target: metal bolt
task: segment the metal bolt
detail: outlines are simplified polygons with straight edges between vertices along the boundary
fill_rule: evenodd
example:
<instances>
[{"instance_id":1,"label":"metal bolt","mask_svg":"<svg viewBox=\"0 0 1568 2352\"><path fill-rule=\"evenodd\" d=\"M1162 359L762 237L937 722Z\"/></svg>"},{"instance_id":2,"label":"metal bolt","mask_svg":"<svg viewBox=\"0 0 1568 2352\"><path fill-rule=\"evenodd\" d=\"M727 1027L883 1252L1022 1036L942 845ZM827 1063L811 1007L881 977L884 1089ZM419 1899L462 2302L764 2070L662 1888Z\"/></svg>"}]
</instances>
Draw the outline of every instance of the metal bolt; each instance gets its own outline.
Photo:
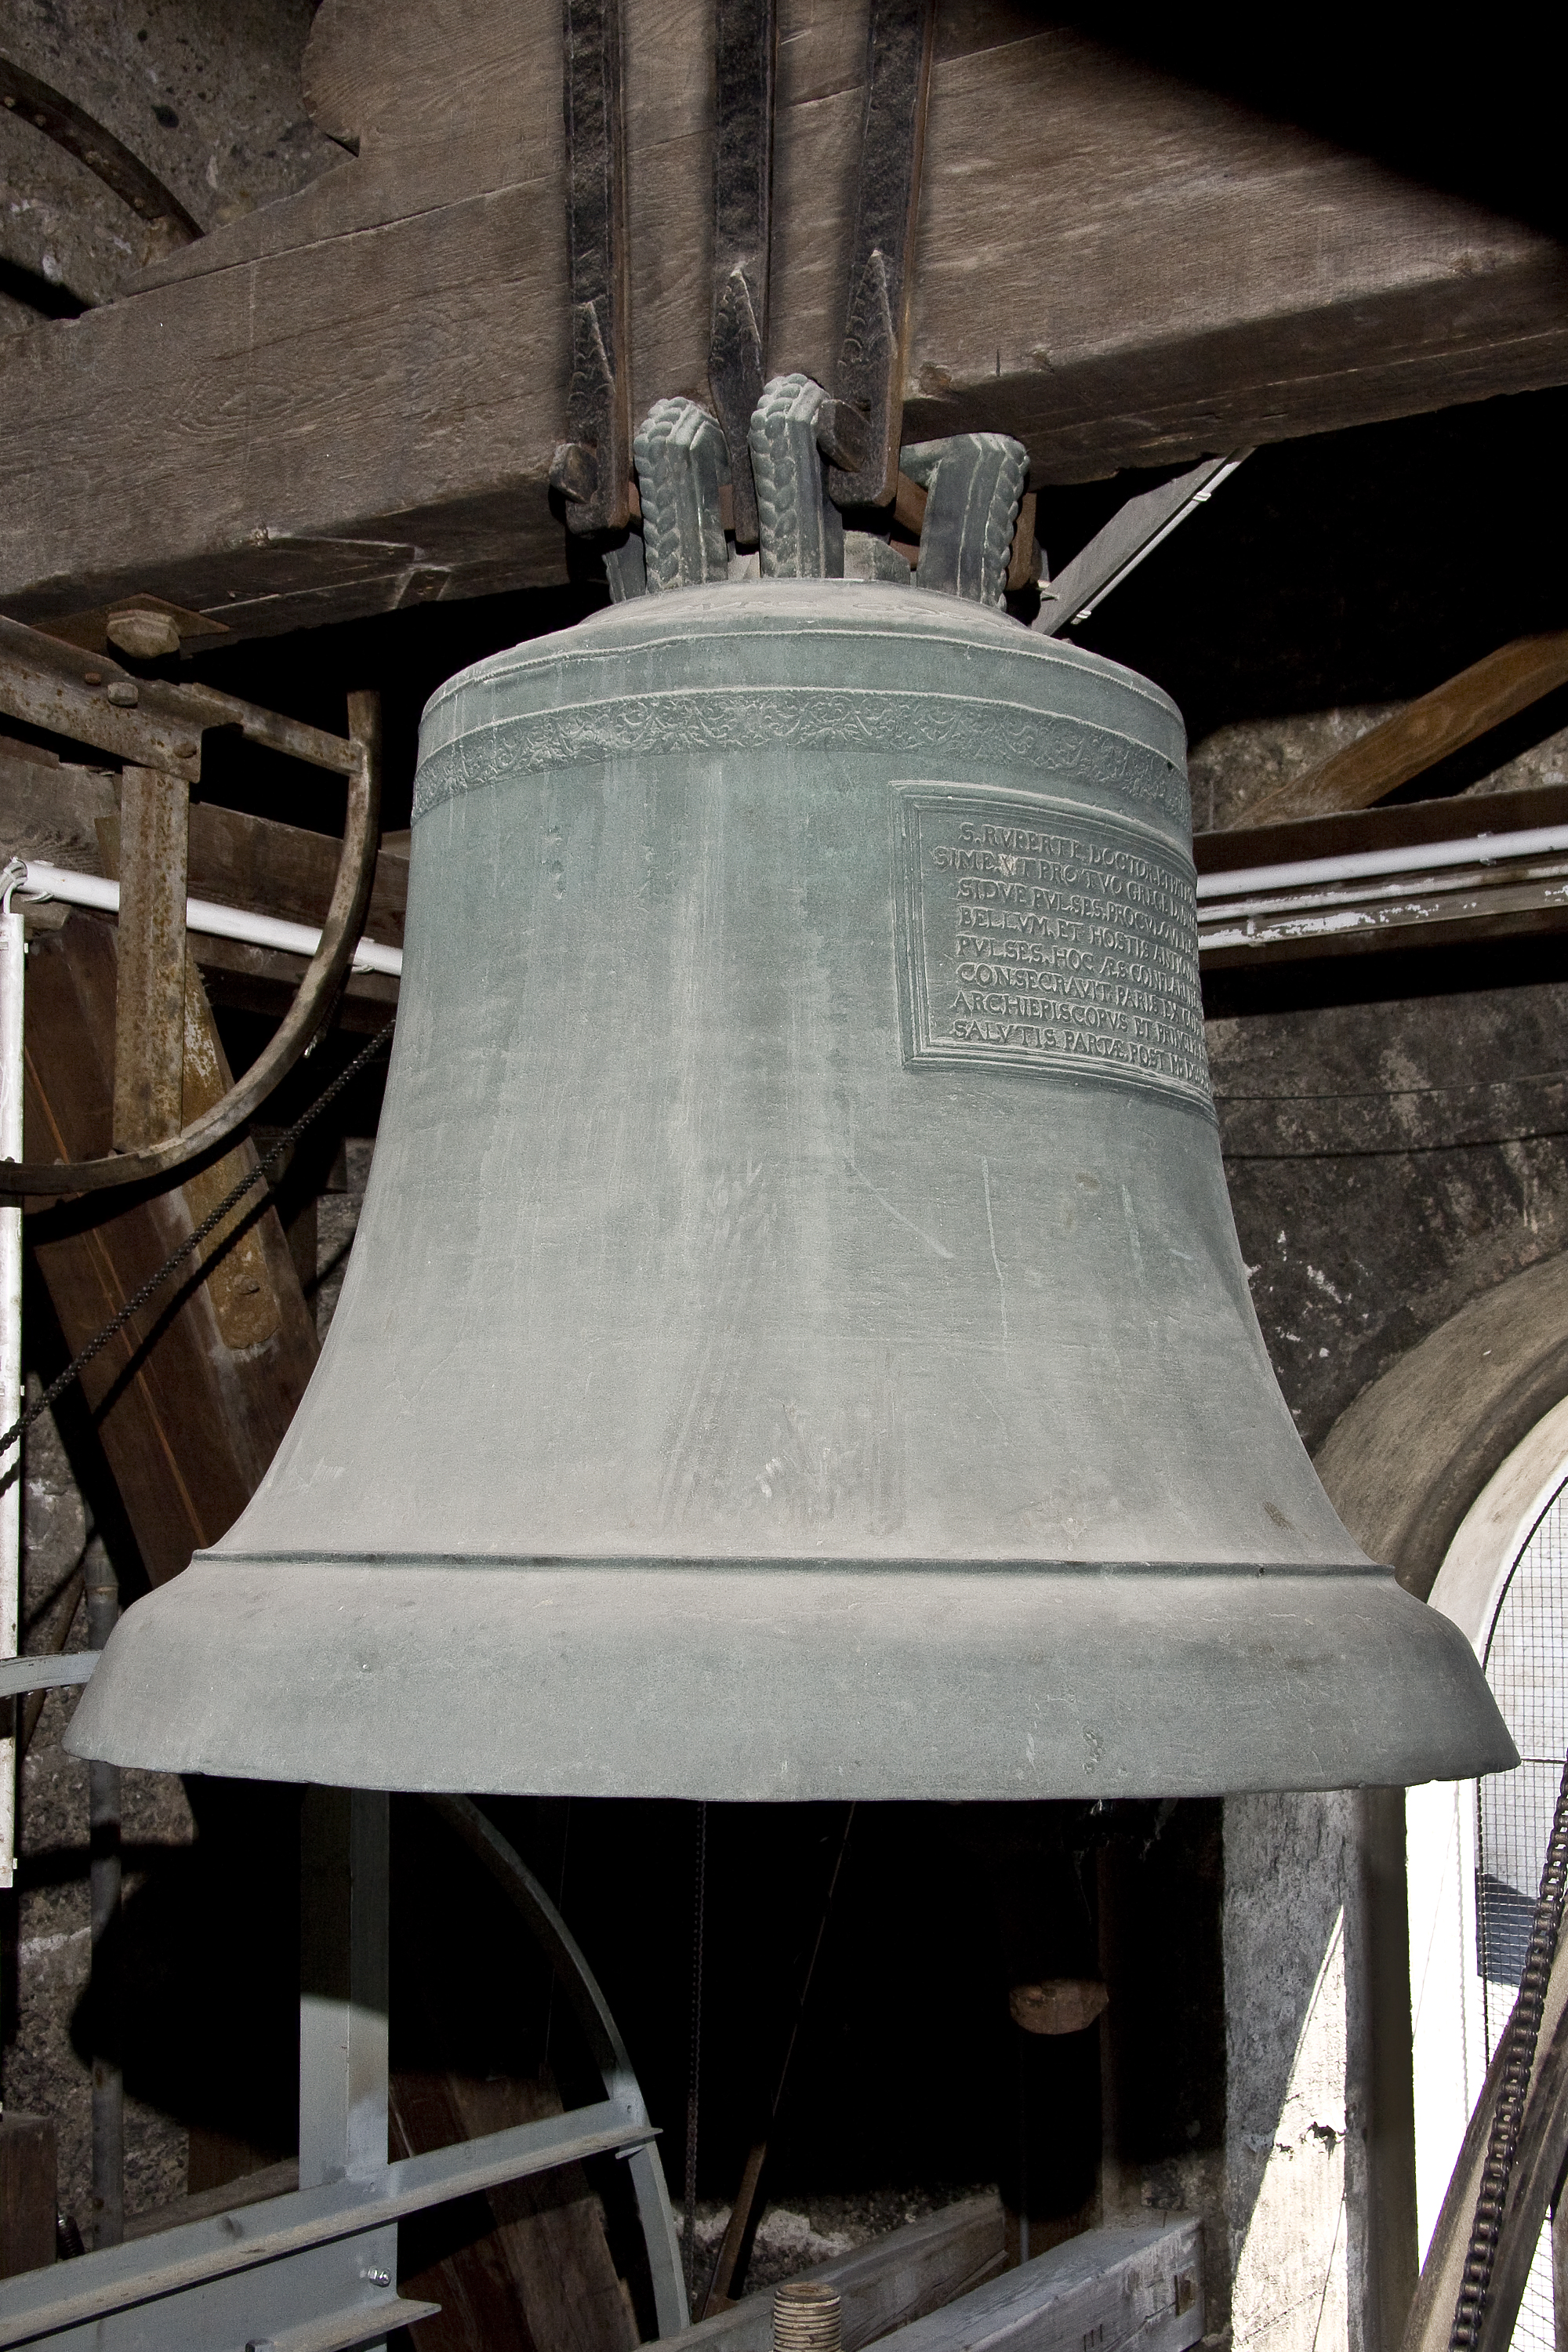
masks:
<instances>
[{"instance_id":1,"label":"metal bolt","mask_svg":"<svg viewBox=\"0 0 1568 2352\"><path fill-rule=\"evenodd\" d=\"M390 2286L391 2281L390 2273L384 2270L375 2269L365 2272L362 2274L368 2283L383 2287Z\"/></svg>"},{"instance_id":2,"label":"metal bolt","mask_svg":"<svg viewBox=\"0 0 1568 2352\"><path fill-rule=\"evenodd\" d=\"M163 612L135 606L110 614L105 629L110 644L137 658L151 659L179 652L181 641L179 630L172 616Z\"/></svg>"},{"instance_id":3,"label":"metal bolt","mask_svg":"<svg viewBox=\"0 0 1568 2352\"><path fill-rule=\"evenodd\" d=\"M828 2284L798 2279L775 2287L773 2301L773 2352L842 2352L841 2301L838 2292Z\"/></svg>"},{"instance_id":4,"label":"metal bolt","mask_svg":"<svg viewBox=\"0 0 1568 2352\"><path fill-rule=\"evenodd\" d=\"M111 682L106 690L106 698L110 704L120 708L136 708L139 698L139 691L137 686L130 680Z\"/></svg>"}]
</instances>

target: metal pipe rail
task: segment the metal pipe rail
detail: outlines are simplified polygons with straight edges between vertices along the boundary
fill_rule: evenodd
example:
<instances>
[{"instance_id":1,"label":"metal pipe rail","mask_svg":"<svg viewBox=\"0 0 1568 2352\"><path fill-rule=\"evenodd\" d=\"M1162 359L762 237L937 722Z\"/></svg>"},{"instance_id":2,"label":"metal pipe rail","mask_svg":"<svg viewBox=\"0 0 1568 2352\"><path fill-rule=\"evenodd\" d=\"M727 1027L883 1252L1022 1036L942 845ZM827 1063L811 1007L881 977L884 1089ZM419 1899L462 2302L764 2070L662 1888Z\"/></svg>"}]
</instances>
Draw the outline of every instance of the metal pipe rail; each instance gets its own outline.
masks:
<instances>
[{"instance_id":1,"label":"metal pipe rail","mask_svg":"<svg viewBox=\"0 0 1568 2352\"><path fill-rule=\"evenodd\" d=\"M185 901L186 929L205 936L224 938L263 948L312 958L321 945L321 929L192 897ZM118 915L121 903L120 882L30 859L18 861L23 875L14 887L23 901L50 900ZM401 976L403 950L362 937L353 951L351 969L355 972L374 972Z\"/></svg>"},{"instance_id":2,"label":"metal pipe rail","mask_svg":"<svg viewBox=\"0 0 1568 2352\"><path fill-rule=\"evenodd\" d=\"M1568 826L1559 825L1494 834L1485 833L1458 839L1205 873L1197 877L1196 896L1201 908L1208 900L1305 889L1311 887L1552 856L1568 852ZM1225 914L1242 911L1227 906Z\"/></svg>"},{"instance_id":3,"label":"metal pipe rail","mask_svg":"<svg viewBox=\"0 0 1568 2352\"><path fill-rule=\"evenodd\" d=\"M1568 826L1556 825L1205 873L1196 878L1199 945L1203 959L1235 962L1265 953L1348 951L1372 943L1418 944L1423 936L1453 936L1480 926L1557 928L1568 914Z\"/></svg>"}]
</instances>

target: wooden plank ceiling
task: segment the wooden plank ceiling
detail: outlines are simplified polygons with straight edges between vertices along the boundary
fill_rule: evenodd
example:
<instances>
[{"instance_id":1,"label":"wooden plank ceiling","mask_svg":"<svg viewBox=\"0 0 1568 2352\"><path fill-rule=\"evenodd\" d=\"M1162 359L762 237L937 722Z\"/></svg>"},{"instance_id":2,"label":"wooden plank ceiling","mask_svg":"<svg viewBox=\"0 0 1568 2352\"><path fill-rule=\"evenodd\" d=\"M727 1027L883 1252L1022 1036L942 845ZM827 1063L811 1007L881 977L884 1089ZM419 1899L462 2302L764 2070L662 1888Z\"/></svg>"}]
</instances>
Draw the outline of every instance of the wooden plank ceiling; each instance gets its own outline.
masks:
<instances>
[{"instance_id":1,"label":"wooden plank ceiling","mask_svg":"<svg viewBox=\"0 0 1568 2352\"><path fill-rule=\"evenodd\" d=\"M45 619L140 589L255 633L564 577L563 535L545 496L551 453L564 426L567 348L558 0L323 0L306 65L316 121L359 152L302 192L226 226L148 270L122 299L0 342L0 610ZM908 436L996 426L1027 442L1037 484L1060 483L1568 380L1568 253L1551 237L1106 47L1010 0L942 0L917 262ZM704 387L710 192L709 15L701 0L626 0L635 403ZM843 261L860 121L865 5L782 0L772 362L828 376L841 325Z\"/></svg>"}]
</instances>

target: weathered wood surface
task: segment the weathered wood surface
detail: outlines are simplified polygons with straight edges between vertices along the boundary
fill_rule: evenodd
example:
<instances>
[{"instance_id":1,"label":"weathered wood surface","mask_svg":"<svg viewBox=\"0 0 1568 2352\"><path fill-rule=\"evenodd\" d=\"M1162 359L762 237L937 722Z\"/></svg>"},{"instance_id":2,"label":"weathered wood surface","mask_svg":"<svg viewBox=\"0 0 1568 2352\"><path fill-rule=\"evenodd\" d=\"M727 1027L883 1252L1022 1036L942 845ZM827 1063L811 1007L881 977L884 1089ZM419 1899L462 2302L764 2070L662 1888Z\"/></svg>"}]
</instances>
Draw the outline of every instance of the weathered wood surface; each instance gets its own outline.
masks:
<instances>
[{"instance_id":1,"label":"weathered wood surface","mask_svg":"<svg viewBox=\"0 0 1568 2352\"><path fill-rule=\"evenodd\" d=\"M189 895L293 921L320 925L324 920L337 871L340 844L331 836L205 803L197 803L190 814ZM407 891L408 857L384 850L378 857L364 935L386 945L402 946Z\"/></svg>"},{"instance_id":2,"label":"weathered wood surface","mask_svg":"<svg viewBox=\"0 0 1568 2352\"><path fill-rule=\"evenodd\" d=\"M186 1003L186 918L189 793L185 782L151 769L127 765L121 779L121 821L115 866L121 889L117 977L113 1133L115 1149L131 1152L175 1133L180 1129Z\"/></svg>"},{"instance_id":3,"label":"weathered wood surface","mask_svg":"<svg viewBox=\"0 0 1568 2352\"><path fill-rule=\"evenodd\" d=\"M217 2184L128 2218L124 2235L127 2242L148 2237L256 2202L295 2192L300 2185L298 2159L289 2158L255 2170L229 2176Z\"/></svg>"},{"instance_id":4,"label":"weathered wood surface","mask_svg":"<svg viewBox=\"0 0 1568 2352\"><path fill-rule=\"evenodd\" d=\"M184 879L188 897L296 922L321 925L328 910L339 863L340 845L332 836L202 802L189 807ZM111 778L102 772L71 768L5 758L8 747L0 738L0 850L86 872L118 874L121 823ZM395 845L379 854L363 936L388 945L402 946L409 871L407 847ZM199 955L200 940L189 935Z\"/></svg>"},{"instance_id":5,"label":"weathered wood surface","mask_svg":"<svg viewBox=\"0 0 1568 2352\"><path fill-rule=\"evenodd\" d=\"M1269 826L1283 821L1371 806L1568 680L1568 629L1519 639L1504 646L1414 701L1308 772L1281 784L1247 811L1249 826Z\"/></svg>"},{"instance_id":6,"label":"weathered wood surface","mask_svg":"<svg viewBox=\"0 0 1568 2352\"><path fill-rule=\"evenodd\" d=\"M307 72L316 119L360 151L303 192L228 225L154 267L123 299L0 343L0 601L19 616L60 615L140 589L259 633L407 603L563 577L563 540L544 492L552 452L564 427L569 353L558 8L545 0L331 0L317 16ZM1037 486L1568 380L1568 257L1551 238L1153 69L1005 0L976 8L950 0L940 14L918 240L906 432L912 438L991 426L1027 443ZM629 0L626 33L634 415L661 394L702 391L710 319L710 12L696 0ZM866 5L783 0L770 364L830 376L839 337L863 90Z\"/></svg>"},{"instance_id":7,"label":"weathered wood surface","mask_svg":"<svg viewBox=\"0 0 1568 2352\"><path fill-rule=\"evenodd\" d=\"M1333 813L1267 825L1247 825L1197 833L1193 843L1198 875L1437 843L1568 824L1568 784L1543 784L1506 793L1455 795L1445 798Z\"/></svg>"},{"instance_id":8,"label":"weathered wood surface","mask_svg":"<svg viewBox=\"0 0 1568 2352\"><path fill-rule=\"evenodd\" d=\"M811 2270L811 2278L836 2286L841 2296L844 2352L855 2352L969 2293L994 2275L1005 2259L1004 2210L997 2197L991 2195L967 2200L883 2236ZM689 2352L769 2352L772 2341L772 2298L761 2290L665 2342Z\"/></svg>"},{"instance_id":9,"label":"weathered wood surface","mask_svg":"<svg viewBox=\"0 0 1568 2352\"><path fill-rule=\"evenodd\" d=\"M1185 2352L1204 2336L1202 2225L1193 2217L1176 2215L1142 2224L1121 2224L1088 2231L980 2287L953 2305L933 2312L887 2339L892 2352Z\"/></svg>"},{"instance_id":10,"label":"weathered wood surface","mask_svg":"<svg viewBox=\"0 0 1568 2352\"><path fill-rule=\"evenodd\" d=\"M57 2138L53 2119L12 2109L0 2116L0 2277L12 2277L53 2263L56 2256Z\"/></svg>"},{"instance_id":11,"label":"weathered wood surface","mask_svg":"<svg viewBox=\"0 0 1568 2352\"><path fill-rule=\"evenodd\" d=\"M307 970L307 959L280 950L255 948L244 943L192 934L193 952L212 1003L278 1021L287 1011ZM337 1012L335 1026L364 1037L383 1027L398 1004L399 981L394 976L374 972L350 976Z\"/></svg>"},{"instance_id":12,"label":"weathered wood surface","mask_svg":"<svg viewBox=\"0 0 1568 2352\"><path fill-rule=\"evenodd\" d=\"M480 2344L489 2352L633 2352L637 2340L634 2314L618 2279L605 2231L602 2209L581 2165L475 2194L403 2223L403 2291L440 2304L440 2315L420 2328L421 2352L467 2352ZM398 2069L391 2084L391 2148L395 2158L447 2146L562 2112L562 2102L551 2084L504 2074L483 2081L464 2074Z\"/></svg>"},{"instance_id":13,"label":"weathered wood surface","mask_svg":"<svg viewBox=\"0 0 1568 2352\"><path fill-rule=\"evenodd\" d=\"M189 895L292 921L320 925L325 916L337 868L339 845L328 835L202 803L190 811ZM189 946L214 1001L273 1016L284 1011L306 971L306 958L192 932ZM386 945L403 946L409 863L406 849L381 851L363 935ZM381 973L351 974L338 1014L340 1027L366 1032L380 1027L399 1000L397 978Z\"/></svg>"},{"instance_id":14,"label":"weathered wood surface","mask_svg":"<svg viewBox=\"0 0 1568 2352\"><path fill-rule=\"evenodd\" d=\"M326 912L337 867L338 844L328 835L200 803L191 809L187 871L188 895L289 920L321 924ZM0 737L0 851L90 873L112 871L110 860L119 822L114 777L105 772L61 762L47 751ZM193 932L187 936L191 960L204 973L212 1000L276 1017L285 1010L307 968L303 957ZM364 935L384 944L402 946L408 873L407 836L401 836L379 856ZM360 1032L379 1027L398 1002L398 982L386 974L351 975L338 1017L341 1027ZM68 909L46 901L26 907L29 935L64 924Z\"/></svg>"},{"instance_id":15,"label":"weathered wood surface","mask_svg":"<svg viewBox=\"0 0 1568 2352\"><path fill-rule=\"evenodd\" d=\"M1226 919L1221 910L1209 908L1210 919L1200 925L1200 961L1204 972L1346 955L1474 946L1499 940L1544 936L1568 930L1568 862L1560 856L1518 866L1404 876L1398 898L1380 898L1371 883L1360 898L1348 894L1333 909L1331 922L1301 911Z\"/></svg>"},{"instance_id":16,"label":"weathered wood surface","mask_svg":"<svg viewBox=\"0 0 1568 2352\"><path fill-rule=\"evenodd\" d=\"M247 1502L289 1422L317 1358L313 1324L275 1210L256 1214L226 1279L233 1316L222 1315L213 1284L184 1272L84 1370L81 1385L150 1578L157 1583L180 1571L197 1548L216 1541ZM26 1141L30 1157L81 1160L108 1150L113 1092L116 940L109 925L77 917L53 936L35 941L28 956ZM66 1204L30 1218L29 1234L68 1348L82 1347L160 1264L209 1203L177 1187L105 1214L101 1204ZM186 1073L196 1088L226 1083L227 1072L191 1053ZM244 1142L221 1162L230 1182L255 1164L254 1146Z\"/></svg>"},{"instance_id":17,"label":"weathered wood surface","mask_svg":"<svg viewBox=\"0 0 1568 2352\"><path fill-rule=\"evenodd\" d=\"M121 879L121 919L117 928L117 992L115 1043L115 1135L130 1148L172 1134L210 1111L227 1093L233 1078L196 963L188 955L184 919L191 811L185 788L173 780L152 775L153 792L133 793L132 781L141 771L125 770L121 816L101 819L96 826L104 872ZM283 1312L273 1284L271 1266L255 1222L253 1196L243 1201L218 1223L197 1254L220 1335L230 1350L260 1346L278 1333ZM151 803L156 824L143 848L142 865L168 885L178 911L177 959L165 975L173 997L158 1023L149 1022L144 1006L127 1006L127 967L149 963L148 943L137 936L135 909L127 920L127 861L123 854L126 816L134 813L138 798ZM194 1223L202 1223L258 1164L254 1146L245 1140L222 1158L197 1168L182 1189ZM121 1097L130 1091L125 1074L152 1073L163 1062L158 1113L133 1125L121 1111ZM173 805L180 820L173 841L165 831ZM177 870L159 877L159 850L166 856Z\"/></svg>"},{"instance_id":18,"label":"weathered wood surface","mask_svg":"<svg viewBox=\"0 0 1568 2352\"><path fill-rule=\"evenodd\" d=\"M0 737L0 855L29 856L75 871L100 871L97 821L117 815L116 779L103 770L61 761L53 751L7 737Z\"/></svg>"},{"instance_id":19,"label":"weathered wood surface","mask_svg":"<svg viewBox=\"0 0 1568 2352\"><path fill-rule=\"evenodd\" d=\"M1200 907L1200 951L1205 972L1332 956L1473 946L1495 940L1540 936L1568 929L1568 878L1562 856L1547 853L1524 861L1475 863L1472 866L1410 870L1395 877L1367 878L1355 903L1356 884L1343 883L1342 929L1306 932L1290 918L1255 917L1251 936L1217 945L1215 933L1240 927L1227 920L1226 899L1208 899ZM1515 791L1368 808L1200 834L1194 837L1194 862L1201 876L1568 824L1568 785L1541 785ZM1389 878L1397 878L1401 896L1376 902L1376 894Z\"/></svg>"}]
</instances>

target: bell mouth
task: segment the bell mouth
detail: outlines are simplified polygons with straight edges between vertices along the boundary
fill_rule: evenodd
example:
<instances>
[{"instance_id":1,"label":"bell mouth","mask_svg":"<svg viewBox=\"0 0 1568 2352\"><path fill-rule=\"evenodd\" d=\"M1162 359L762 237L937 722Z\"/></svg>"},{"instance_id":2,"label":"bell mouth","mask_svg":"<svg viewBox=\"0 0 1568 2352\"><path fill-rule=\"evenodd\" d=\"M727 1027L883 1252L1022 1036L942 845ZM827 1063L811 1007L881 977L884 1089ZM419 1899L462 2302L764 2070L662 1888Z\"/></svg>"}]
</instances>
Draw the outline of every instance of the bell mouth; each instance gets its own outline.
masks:
<instances>
[{"instance_id":1,"label":"bell mouth","mask_svg":"<svg viewBox=\"0 0 1568 2352\"><path fill-rule=\"evenodd\" d=\"M847 1563L415 1562L253 1559L205 1558L127 1612L79 1705L66 1742L77 1755L171 1770L399 1790L742 1801L938 1800L1173 1797L1419 1782L1510 1769L1519 1759L1463 1634L1378 1570L1187 1567Z\"/></svg>"}]
</instances>

